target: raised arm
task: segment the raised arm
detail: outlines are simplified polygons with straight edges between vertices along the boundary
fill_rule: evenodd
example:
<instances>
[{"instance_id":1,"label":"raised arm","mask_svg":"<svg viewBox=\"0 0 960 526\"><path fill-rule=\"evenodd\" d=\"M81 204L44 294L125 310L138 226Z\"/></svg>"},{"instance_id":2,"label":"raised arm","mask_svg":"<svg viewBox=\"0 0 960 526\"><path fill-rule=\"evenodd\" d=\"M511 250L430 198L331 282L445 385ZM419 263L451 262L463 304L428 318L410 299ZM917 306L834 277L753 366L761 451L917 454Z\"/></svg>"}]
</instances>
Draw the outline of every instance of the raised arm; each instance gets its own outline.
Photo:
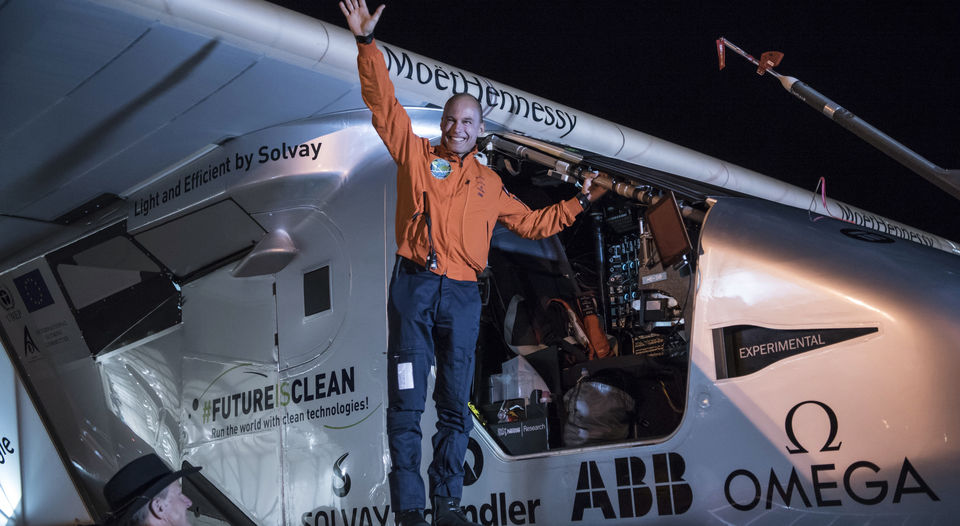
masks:
<instances>
[{"instance_id":1,"label":"raised arm","mask_svg":"<svg viewBox=\"0 0 960 526\"><path fill-rule=\"evenodd\" d=\"M338 3L340 8L346 18L349 28L355 36L359 36L363 37L372 34L377 23L382 13L385 8L385 4L379 6L373 14L370 13L366 4L365 0L345 0Z\"/></svg>"},{"instance_id":2,"label":"raised arm","mask_svg":"<svg viewBox=\"0 0 960 526\"><path fill-rule=\"evenodd\" d=\"M358 70L361 86L361 96L372 113L372 123L394 160L399 163L404 162L415 149L421 147L423 141L413 133L411 122L406 112L396 99L393 86L382 54L373 42L373 31L385 7L381 5L372 15L369 11L365 0L342 0L339 5L351 30L357 38L358 46Z\"/></svg>"}]
</instances>

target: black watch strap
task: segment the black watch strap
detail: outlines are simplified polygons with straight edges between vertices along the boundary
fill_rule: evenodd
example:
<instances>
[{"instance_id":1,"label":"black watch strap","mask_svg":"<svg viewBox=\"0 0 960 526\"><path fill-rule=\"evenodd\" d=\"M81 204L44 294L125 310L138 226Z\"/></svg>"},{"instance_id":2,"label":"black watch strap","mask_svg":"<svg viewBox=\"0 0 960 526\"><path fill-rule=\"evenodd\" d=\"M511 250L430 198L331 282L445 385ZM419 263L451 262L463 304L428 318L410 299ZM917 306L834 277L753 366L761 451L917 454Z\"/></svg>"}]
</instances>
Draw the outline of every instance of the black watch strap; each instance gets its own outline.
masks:
<instances>
[{"instance_id":1,"label":"black watch strap","mask_svg":"<svg viewBox=\"0 0 960 526\"><path fill-rule=\"evenodd\" d=\"M356 41L360 44L369 44L373 41L374 37L372 32L370 34L363 36L359 35L355 35Z\"/></svg>"},{"instance_id":2,"label":"black watch strap","mask_svg":"<svg viewBox=\"0 0 960 526\"><path fill-rule=\"evenodd\" d=\"M576 196L579 202L584 210L588 209L591 203L587 194L581 192Z\"/></svg>"}]
</instances>

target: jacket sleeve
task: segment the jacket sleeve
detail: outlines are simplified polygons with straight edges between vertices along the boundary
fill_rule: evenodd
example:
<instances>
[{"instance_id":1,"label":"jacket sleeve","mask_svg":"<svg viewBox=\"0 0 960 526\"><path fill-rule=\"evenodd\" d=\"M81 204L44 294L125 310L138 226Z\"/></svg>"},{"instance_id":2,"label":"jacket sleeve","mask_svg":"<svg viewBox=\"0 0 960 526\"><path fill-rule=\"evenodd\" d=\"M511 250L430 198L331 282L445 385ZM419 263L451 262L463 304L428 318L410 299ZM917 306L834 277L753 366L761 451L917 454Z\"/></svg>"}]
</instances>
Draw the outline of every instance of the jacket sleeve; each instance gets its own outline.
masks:
<instances>
[{"instance_id":1,"label":"jacket sleeve","mask_svg":"<svg viewBox=\"0 0 960 526\"><path fill-rule=\"evenodd\" d=\"M410 118L395 96L394 86L389 77L383 54L373 42L369 44L358 44L358 69L361 85L362 98L367 106L372 112L372 123L394 160L399 164L404 164L415 149L422 148L422 139L413 133Z\"/></svg>"},{"instance_id":2,"label":"jacket sleeve","mask_svg":"<svg viewBox=\"0 0 960 526\"><path fill-rule=\"evenodd\" d=\"M578 215L583 209L576 197L556 203L548 207L536 210L531 210L523 203L505 189L501 188L499 197L500 209L498 220L510 230L524 238L531 239L542 239L555 234L573 223Z\"/></svg>"}]
</instances>

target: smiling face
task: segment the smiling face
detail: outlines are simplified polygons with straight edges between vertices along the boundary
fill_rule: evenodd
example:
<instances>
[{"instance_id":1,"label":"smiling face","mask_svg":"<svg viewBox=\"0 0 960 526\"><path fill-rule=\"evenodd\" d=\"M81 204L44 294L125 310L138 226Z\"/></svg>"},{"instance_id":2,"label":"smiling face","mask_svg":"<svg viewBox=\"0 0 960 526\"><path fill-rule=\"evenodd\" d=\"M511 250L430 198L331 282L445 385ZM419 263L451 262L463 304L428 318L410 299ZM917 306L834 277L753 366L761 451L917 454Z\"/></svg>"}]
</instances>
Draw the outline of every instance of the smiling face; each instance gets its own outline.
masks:
<instances>
[{"instance_id":1,"label":"smiling face","mask_svg":"<svg viewBox=\"0 0 960 526\"><path fill-rule=\"evenodd\" d=\"M447 149L461 156L467 154L474 148L479 134L483 133L484 129L480 106L477 100L469 94L459 94L450 98L445 105L441 120L441 129L442 133L441 144Z\"/></svg>"}]
</instances>

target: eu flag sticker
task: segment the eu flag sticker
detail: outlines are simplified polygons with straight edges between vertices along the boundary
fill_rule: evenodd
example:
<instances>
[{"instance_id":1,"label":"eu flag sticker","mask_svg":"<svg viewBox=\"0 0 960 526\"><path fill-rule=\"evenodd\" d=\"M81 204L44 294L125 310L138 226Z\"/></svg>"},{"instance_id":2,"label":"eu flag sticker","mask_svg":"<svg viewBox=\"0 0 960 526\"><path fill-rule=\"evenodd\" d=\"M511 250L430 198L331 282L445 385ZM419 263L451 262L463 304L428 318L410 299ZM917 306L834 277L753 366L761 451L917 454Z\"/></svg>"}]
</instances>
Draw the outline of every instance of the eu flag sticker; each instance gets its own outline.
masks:
<instances>
[{"instance_id":1,"label":"eu flag sticker","mask_svg":"<svg viewBox=\"0 0 960 526\"><path fill-rule=\"evenodd\" d=\"M28 273L18 277L13 280L28 312L31 313L54 303L52 296L38 268Z\"/></svg>"}]
</instances>

